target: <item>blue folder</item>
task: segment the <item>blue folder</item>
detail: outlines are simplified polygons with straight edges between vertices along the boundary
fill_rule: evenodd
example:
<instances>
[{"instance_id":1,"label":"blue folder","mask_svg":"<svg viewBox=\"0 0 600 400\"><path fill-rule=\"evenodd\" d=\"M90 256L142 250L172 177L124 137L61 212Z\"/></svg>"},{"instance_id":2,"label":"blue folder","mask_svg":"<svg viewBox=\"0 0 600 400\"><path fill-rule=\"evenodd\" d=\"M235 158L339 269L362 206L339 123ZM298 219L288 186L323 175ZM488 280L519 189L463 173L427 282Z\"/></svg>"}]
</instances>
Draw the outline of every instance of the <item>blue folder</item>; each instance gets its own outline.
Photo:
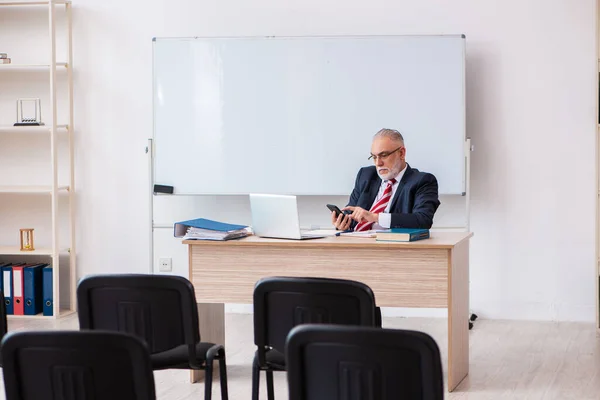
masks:
<instances>
[{"instance_id":1,"label":"blue folder","mask_svg":"<svg viewBox=\"0 0 600 400\"><path fill-rule=\"evenodd\" d=\"M43 279L42 272L44 267L48 266L48 264L39 264L27 267L23 269L24 291L23 295L24 297L24 315L37 315L43 311Z\"/></svg>"},{"instance_id":2,"label":"blue folder","mask_svg":"<svg viewBox=\"0 0 600 400\"><path fill-rule=\"evenodd\" d=\"M197 219L178 222L174 224L174 237L180 237L185 236L188 228L191 227L222 232L226 232L230 231L241 230L247 228L247 226L219 222L219 221L210 220L202 218Z\"/></svg>"},{"instance_id":3,"label":"blue folder","mask_svg":"<svg viewBox=\"0 0 600 400\"><path fill-rule=\"evenodd\" d=\"M53 271L52 266L48 266L43 268L42 278L43 286L43 316L53 316L53 277L52 273Z\"/></svg>"}]
</instances>

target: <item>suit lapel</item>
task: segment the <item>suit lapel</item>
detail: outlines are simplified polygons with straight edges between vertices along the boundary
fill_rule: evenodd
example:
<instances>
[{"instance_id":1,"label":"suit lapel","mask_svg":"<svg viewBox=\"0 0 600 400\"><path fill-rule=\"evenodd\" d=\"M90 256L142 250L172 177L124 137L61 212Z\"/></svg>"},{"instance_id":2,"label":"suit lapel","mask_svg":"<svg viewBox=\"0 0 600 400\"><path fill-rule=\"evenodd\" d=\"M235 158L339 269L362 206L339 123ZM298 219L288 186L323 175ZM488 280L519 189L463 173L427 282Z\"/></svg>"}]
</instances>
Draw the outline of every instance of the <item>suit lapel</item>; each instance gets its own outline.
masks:
<instances>
[{"instance_id":1,"label":"suit lapel","mask_svg":"<svg viewBox=\"0 0 600 400\"><path fill-rule=\"evenodd\" d=\"M404 186L412 173L412 171L411 167L410 167L407 162L406 170L398 186L391 204L390 208L390 212L394 212L391 210L394 210L398 202L401 192L402 191Z\"/></svg>"}]
</instances>

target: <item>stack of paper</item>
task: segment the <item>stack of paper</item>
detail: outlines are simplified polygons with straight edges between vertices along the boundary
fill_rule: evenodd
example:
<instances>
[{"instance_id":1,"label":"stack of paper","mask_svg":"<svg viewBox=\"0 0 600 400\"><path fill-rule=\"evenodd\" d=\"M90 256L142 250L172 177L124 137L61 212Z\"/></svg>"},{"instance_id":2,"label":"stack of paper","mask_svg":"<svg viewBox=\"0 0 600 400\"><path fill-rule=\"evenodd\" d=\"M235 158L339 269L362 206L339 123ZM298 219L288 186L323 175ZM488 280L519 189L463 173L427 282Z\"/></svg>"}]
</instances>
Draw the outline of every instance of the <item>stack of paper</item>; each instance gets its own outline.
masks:
<instances>
[{"instance_id":1,"label":"stack of paper","mask_svg":"<svg viewBox=\"0 0 600 400\"><path fill-rule=\"evenodd\" d=\"M193 239L208 240L226 240L244 237L248 235L248 231L245 229L226 231L222 231L203 229L199 228L189 227L186 234L183 238L183 240Z\"/></svg>"},{"instance_id":2,"label":"stack of paper","mask_svg":"<svg viewBox=\"0 0 600 400\"><path fill-rule=\"evenodd\" d=\"M183 240L226 240L244 237L250 235L250 228L247 226L230 224L201 218L199 219L184 221L175 223L174 230L174 237L183 237Z\"/></svg>"}]
</instances>

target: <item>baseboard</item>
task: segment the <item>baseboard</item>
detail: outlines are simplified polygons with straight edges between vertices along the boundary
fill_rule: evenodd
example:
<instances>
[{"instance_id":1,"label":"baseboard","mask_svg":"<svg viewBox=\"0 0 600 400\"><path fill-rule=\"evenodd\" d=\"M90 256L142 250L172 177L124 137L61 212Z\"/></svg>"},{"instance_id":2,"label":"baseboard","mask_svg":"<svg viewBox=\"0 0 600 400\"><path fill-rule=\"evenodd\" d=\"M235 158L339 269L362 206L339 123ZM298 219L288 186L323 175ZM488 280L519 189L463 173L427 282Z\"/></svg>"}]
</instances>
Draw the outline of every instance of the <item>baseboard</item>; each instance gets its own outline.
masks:
<instances>
[{"instance_id":1,"label":"baseboard","mask_svg":"<svg viewBox=\"0 0 600 400\"><path fill-rule=\"evenodd\" d=\"M595 322L596 318L596 314L595 306L591 305L580 305L532 302L518 304L503 302L488 302L484 303L471 303L472 311L479 317L485 319L510 320L544 321L563 322Z\"/></svg>"}]
</instances>

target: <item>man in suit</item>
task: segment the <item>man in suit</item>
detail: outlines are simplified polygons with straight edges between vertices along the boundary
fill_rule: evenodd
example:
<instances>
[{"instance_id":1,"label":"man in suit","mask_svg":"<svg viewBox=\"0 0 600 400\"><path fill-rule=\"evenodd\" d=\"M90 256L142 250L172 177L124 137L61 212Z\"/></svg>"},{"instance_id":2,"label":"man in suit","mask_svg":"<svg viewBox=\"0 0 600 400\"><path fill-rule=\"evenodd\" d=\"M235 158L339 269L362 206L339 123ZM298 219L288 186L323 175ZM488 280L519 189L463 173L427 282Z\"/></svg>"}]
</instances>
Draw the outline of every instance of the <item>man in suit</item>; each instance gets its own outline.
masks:
<instances>
[{"instance_id":1,"label":"man in suit","mask_svg":"<svg viewBox=\"0 0 600 400\"><path fill-rule=\"evenodd\" d=\"M337 229L361 231L372 229L405 228L431 228L434 215L440 204L438 197L438 185L435 176L410 167L405 161L406 151L403 137L398 131L390 129L383 129L375 134L372 142L370 159L374 161L374 166L364 167L359 170L354 187L347 206L341 209L352 213L347 215L341 213L336 219L335 212L332 212L332 222Z\"/></svg>"}]
</instances>

